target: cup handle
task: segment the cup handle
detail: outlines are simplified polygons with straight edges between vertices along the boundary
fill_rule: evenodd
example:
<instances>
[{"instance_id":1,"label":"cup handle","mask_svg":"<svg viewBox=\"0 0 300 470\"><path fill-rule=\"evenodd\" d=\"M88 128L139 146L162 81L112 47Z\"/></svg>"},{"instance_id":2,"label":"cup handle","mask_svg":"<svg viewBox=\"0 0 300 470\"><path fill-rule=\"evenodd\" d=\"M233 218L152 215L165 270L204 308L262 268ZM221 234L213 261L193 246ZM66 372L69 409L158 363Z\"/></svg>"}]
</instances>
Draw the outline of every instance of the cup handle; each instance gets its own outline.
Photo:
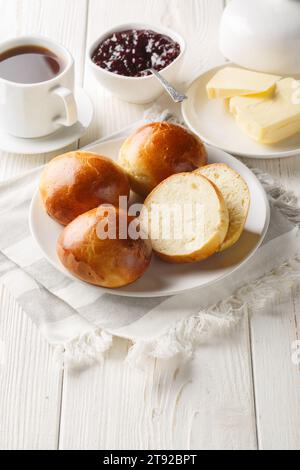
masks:
<instances>
[{"instance_id":1,"label":"cup handle","mask_svg":"<svg viewBox=\"0 0 300 470\"><path fill-rule=\"evenodd\" d=\"M76 123L78 118L77 115L77 108L73 92L65 87L60 86L53 89L52 88L52 92L59 96L63 101L65 108L66 115L65 118L59 117L54 118L54 123L69 127Z\"/></svg>"}]
</instances>

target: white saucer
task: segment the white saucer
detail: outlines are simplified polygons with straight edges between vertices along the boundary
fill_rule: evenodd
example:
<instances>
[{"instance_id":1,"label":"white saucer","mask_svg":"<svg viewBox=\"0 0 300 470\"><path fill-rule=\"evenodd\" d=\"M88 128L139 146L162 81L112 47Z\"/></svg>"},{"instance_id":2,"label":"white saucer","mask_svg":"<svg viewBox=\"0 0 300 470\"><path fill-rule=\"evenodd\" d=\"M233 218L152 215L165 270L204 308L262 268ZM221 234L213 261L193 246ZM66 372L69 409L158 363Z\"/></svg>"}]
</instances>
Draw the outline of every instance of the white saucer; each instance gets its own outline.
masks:
<instances>
[{"instance_id":1,"label":"white saucer","mask_svg":"<svg viewBox=\"0 0 300 470\"><path fill-rule=\"evenodd\" d=\"M51 152L65 147L79 139L87 130L93 118L93 105L87 93L81 88L75 88L75 99L77 104L78 114L78 122L70 127L62 127L56 132L48 136L34 139L27 139L15 137L0 130L0 149L10 153L35 154Z\"/></svg>"},{"instance_id":2,"label":"white saucer","mask_svg":"<svg viewBox=\"0 0 300 470\"><path fill-rule=\"evenodd\" d=\"M257 178L242 162L218 149L207 147L209 163L217 162L226 163L241 174L249 186L251 203L248 216L243 233L240 239L233 247L206 260L198 263L182 265L177 265L166 263L153 256L150 267L142 277L134 283L119 289L110 289L98 288L108 292L122 296L143 297L166 296L180 293L196 288L210 285L216 281L231 275L236 269L248 260L257 250L264 238L269 224L270 214L269 206L265 192ZM29 217L31 233L46 257L57 269L69 277L78 280L69 273L60 262L56 253L56 245L57 239L63 228L46 214L37 189L32 200ZM112 158L117 160L120 147L124 140L124 137L100 143L90 144L89 150Z\"/></svg>"},{"instance_id":3,"label":"white saucer","mask_svg":"<svg viewBox=\"0 0 300 470\"><path fill-rule=\"evenodd\" d=\"M209 100L206 91L206 84L219 69L224 67L224 65L212 69L199 76L190 86L187 93L188 99L183 102L182 107L182 112L185 122L190 129L194 132L205 142L213 146L235 155L253 158L278 158L294 156L300 154L300 133L275 145L269 146L259 144L246 135L237 125L234 118L225 108L223 100Z\"/></svg>"}]
</instances>

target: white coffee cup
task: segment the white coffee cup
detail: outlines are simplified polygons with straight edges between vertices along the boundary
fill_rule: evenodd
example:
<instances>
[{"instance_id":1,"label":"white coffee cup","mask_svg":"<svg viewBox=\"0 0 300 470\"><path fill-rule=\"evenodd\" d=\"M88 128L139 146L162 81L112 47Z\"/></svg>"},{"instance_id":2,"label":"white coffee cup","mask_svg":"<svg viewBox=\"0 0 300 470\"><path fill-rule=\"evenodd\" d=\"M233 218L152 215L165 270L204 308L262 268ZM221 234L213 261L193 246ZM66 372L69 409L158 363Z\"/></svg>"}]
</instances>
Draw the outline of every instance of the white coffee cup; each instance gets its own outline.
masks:
<instances>
[{"instance_id":1,"label":"white coffee cup","mask_svg":"<svg viewBox=\"0 0 300 470\"><path fill-rule=\"evenodd\" d=\"M47 49L53 52L62 62L62 70L55 76L49 80L37 83L27 84L10 81L0 77L0 129L7 133L11 134L18 137L31 138L43 137L52 133L62 126L71 126L77 122L77 112L76 103L74 97L74 61L68 50L44 37L32 36L27 36L9 40L0 44L0 54L7 50L26 45L39 46Z\"/></svg>"}]
</instances>

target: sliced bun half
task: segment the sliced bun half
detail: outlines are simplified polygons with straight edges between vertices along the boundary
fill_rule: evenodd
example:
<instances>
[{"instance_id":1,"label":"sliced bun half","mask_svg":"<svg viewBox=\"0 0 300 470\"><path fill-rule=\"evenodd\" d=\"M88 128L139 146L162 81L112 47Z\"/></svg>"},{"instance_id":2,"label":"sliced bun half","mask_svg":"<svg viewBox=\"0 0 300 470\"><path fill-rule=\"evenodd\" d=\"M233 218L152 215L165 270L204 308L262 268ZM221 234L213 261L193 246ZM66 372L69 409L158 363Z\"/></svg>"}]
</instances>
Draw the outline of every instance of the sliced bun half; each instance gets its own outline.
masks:
<instances>
[{"instance_id":1,"label":"sliced bun half","mask_svg":"<svg viewBox=\"0 0 300 470\"><path fill-rule=\"evenodd\" d=\"M215 163L196 170L196 173L206 177L218 187L222 193L228 209L229 217L229 226L227 234L220 248L220 252L230 247L237 242L241 235L246 221L250 203L250 193L246 182L237 172L225 164L219 163Z\"/></svg>"},{"instance_id":2,"label":"sliced bun half","mask_svg":"<svg viewBox=\"0 0 300 470\"><path fill-rule=\"evenodd\" d=\"M174 263L184 263L202 260L215 253L221 246L227 233L229 221L228 211L223 197L219 189L206 178L194 172L173 175L161 182L149 195L146 199L141 214L141 223L143 230L147 231L154 250L160 257L166 261Z\"/></svg>"}]
</instances>

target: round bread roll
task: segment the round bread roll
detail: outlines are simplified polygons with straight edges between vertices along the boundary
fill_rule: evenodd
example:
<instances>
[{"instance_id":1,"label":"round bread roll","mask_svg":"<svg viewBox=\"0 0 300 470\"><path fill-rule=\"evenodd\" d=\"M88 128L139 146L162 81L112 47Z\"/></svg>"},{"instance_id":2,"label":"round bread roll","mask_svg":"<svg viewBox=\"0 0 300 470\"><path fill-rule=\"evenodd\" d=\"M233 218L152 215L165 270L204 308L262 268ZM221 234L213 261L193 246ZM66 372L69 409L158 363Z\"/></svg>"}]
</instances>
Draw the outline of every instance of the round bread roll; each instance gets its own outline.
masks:
<instances>
[{"instance_id":1,"label":"round bread roll","mask_svg":"<svg viewBox=\"0 0 300 470\"><path fill-rule=\"evenodd\" d=\"M133 236L132 231L137 234L139 224L138 219L130 216L124 210L102 205L79 216L65 227L58 239L57 246L57 253L63 265L75 276L82 280L95 285L110 288L117 288L129 284L141 277L150 264L152 248L149 240ZM122 234L121 240L120 230Z\"/></svg>"},{"instance_id":2,"label":"round bread roll","mask_svg":"<svg viewBox=\"0 0 300 470\"><path fill-rule=\"evenodd\" d=\"M177 125L166 122L154 122L144 125L138 129L124 141L119 153L119 163L126 171L130 179L131 188L137 193L144 197L148 194L162 181L171 175L177 173L192 171L206 164L207 160L207 156L205 148L201 140L182 126Z\"/></svg>"},{"instance_id":3,"label":"round bread roll","mask_svg":"<svg viewBox=\"0 0 300 470\"><path fill-rule=\"evenodd\" d=\"M227 208L223 197L219 189L206 178L195 172L172 175L157 186L145 200L140 217L142 229L147 232L152 244L153 249L159 257L168 262L175 263L188 263L202 260L214 254L220 247L224 240L228 230L229 218Z\"/></svg>"},{"instance_id":4,"label":"round bread roll","mask_svg":"<svg viewBox=\"0 0 300 470\"><path fill-rule=\"evenodd\" d=\"M219 250L222 251L231 247L238 241L242 233L248 214L250 203L250 196L249 189L247 184L240 174L225 164L219 163L215 163L206 166L196 171L207 178L215 184L221 191L227 206L229 215L229 226L227 234Z\"/></svg>"},{"instance_id":5,"label":"round bread roll","mask_svg":"<svg viewBox=\"0 0 300 470\"><path fill-rule=\"evenodd\" d=\"M40 184L40 194L46 210L50 216L62 225L66 225L81 214L104 203L115 205L119 205L119 196L129 196L130 188L128 179L124 171L118 165L108 158L91 153L75 151L59 156L50 161L41 175Z\"/></svg>"}]
</instances>

